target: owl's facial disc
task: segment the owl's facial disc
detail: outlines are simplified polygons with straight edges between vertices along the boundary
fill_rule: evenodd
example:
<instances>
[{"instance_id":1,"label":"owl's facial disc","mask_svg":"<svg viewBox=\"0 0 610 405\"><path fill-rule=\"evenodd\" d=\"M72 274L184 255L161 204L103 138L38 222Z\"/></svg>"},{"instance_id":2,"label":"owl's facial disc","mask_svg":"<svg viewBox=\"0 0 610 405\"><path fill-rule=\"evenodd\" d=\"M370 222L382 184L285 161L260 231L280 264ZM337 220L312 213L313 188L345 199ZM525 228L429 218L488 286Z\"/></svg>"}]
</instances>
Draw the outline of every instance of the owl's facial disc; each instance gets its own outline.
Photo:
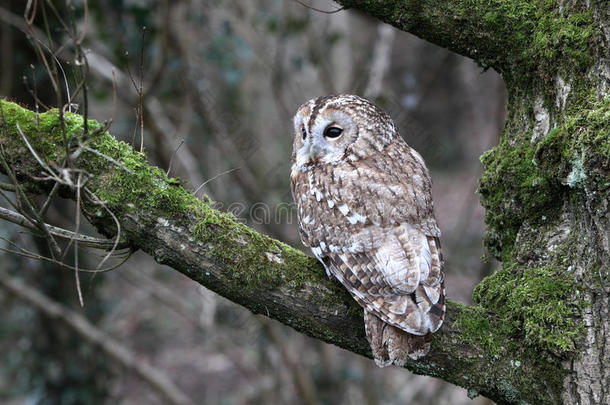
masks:
<instances>
[{"instance_id":1,"label":"owl's facial disc","mask_svg":"<svg viewBox=\"0 0 610 405\"><path fill-rule=\"evenodd\" d=\"M296 153L295 162L299 168L319 163L326 163L331 164L339 162L345 155L346 148L357 138L358 129L354 121L349 114L329 106L322 109L311 119L309 106L305 105L297 112L294 122L296 135L294 149Z\"/></svg>"},{"instance_id":2,"label":"owl's facial disc","mask_svg":"<svg viewBox=\"0 0 610 405\"><path fill-rule=\"evenodd\" d=\"M397 131L389 116L368 101L357 96L349 95L338 95L317 98L307 102L300 107L294 118L295 134L292 159L294 164L294 168L305 170L315 165L322 164L329 164L336 165L343 161L353 161L366 158L380 151L391 142Z\"/></svg>"},{"instance_id":3,"label":"owl's facial disc","mask_svg":"<svg viewBox=\"0 0 610 405\"><path fill-rule=\"evenodd\" d=\"M354 142L358 134L358 128L351 116L347 113L331 107L330 106L321 110L314 120L310 127L311 139L309 149L309 156L311 161L330 164L335 164L341 161L345 156L346 149Z\"/></svg>"},{"instance_id":4,"label":"owl's facial disc","mask_svg":"<svg viewBox=\"0 0 610 405\"><path fill-rule=\"evenodd\" d=\"M328 154L333 152L331 149L332 145L338 143L343 133L343 128L338 124L330 123L324 130L323 137L326 143L316 142L316 139L310 143L309 150L310 163L317 163L320 159L326 163L331 163L328 159Z\"/></svg>"}]
</instances>

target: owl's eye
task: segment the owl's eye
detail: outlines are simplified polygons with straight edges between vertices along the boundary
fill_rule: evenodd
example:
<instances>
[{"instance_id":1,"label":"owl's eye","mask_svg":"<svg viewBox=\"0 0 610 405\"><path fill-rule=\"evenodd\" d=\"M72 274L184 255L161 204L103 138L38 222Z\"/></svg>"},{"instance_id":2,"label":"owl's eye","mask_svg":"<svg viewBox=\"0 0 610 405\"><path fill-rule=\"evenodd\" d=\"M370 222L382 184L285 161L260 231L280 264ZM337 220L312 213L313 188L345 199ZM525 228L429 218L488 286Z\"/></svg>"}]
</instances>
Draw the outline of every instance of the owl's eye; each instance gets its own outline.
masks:
<instances>
[{"instance_id":1,"label":"owl's eye","mask_svg":"<svg viewBox=\"0 0 610 405\"><path fill-rule=\"evenodd\" d=\"M329 138L336 138L340 136L342 134L343 130L342 128L333 126L328 126L324 131L324 137Z\"/></svg>"},{"instance_id":2,"label":"owl's eye","mask_svg":"<svg viewBox=\"0 0 610 405\"><path fill-rule=\"evenodd\" d=\"M306 127L302 127L302 139L305 140L307 135L305 128Z\"/></svg>"}]
</instances>

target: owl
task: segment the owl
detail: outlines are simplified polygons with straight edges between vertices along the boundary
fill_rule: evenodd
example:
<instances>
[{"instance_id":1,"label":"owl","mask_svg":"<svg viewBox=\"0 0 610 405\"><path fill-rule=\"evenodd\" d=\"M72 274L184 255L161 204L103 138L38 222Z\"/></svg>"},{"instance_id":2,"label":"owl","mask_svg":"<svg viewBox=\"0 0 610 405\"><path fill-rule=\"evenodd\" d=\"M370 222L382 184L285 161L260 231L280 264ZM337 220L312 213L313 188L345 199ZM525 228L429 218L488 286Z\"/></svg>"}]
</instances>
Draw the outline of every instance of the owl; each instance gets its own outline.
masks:
<instances>
[{"instance_id":1,"label":"owl","mask_svg":"<svg viewBox=\"0 0 610 405\"><path fill-rule=\"evenodd\" d=\"M329 276L333 276L344 286L363 309L366 334L376 363L380 366L394 365L402 366L408 358L417 359L428 353L431 333L437 331L443 323L445 311L443 260L439 239L440 233L434 216L430 177L422 157L402 139L389 115L368 101L355 95L334 95L311 100L300 106L294 118L295 135L292 154L291 190L297 209L301 240L324 266Z\"/></svg>"}]
</instances>

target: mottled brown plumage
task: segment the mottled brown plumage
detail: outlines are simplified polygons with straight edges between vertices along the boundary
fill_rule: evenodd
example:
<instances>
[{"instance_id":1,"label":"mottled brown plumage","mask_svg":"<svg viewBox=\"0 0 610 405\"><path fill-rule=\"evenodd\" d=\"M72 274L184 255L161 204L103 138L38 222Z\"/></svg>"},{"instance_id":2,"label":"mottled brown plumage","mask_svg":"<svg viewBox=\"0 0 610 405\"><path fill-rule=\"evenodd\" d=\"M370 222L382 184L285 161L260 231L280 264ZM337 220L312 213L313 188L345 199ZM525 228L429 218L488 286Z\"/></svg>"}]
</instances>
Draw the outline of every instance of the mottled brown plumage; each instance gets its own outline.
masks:
<instances>
[{"instance_id":1,"label":"mottled brown plumage","mask_svg":"<svg viewBox=\"0 0 610 405\"><path fill-rule=\"evenodd\" d=\"M296 135L293 146L291 180L292 195L297 206L302 241L324 265L328 273L336 277L364 309L366 331L377 365L404 364L407 357L417 358L427 354L430 335L442 325L445 310L442 254L439 240L440 234L434 216L429 173L421 156L398 135L390 117L365 99L350 94L312 99L300 107L294 119Z\"/></svg>"}]
</instances>

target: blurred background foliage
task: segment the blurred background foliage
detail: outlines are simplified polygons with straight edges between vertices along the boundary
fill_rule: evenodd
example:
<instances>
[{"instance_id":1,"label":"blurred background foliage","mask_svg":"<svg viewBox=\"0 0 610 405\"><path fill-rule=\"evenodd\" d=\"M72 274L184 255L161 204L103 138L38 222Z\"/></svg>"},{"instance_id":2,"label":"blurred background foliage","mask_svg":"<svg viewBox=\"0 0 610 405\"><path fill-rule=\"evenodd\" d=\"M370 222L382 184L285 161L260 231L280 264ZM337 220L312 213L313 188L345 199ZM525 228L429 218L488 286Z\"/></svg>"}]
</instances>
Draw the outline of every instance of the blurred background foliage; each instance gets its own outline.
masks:
<instances>
[{"instance_id":1,"label":"blurred background foliage","mask_svg":"<svg viewBox=\"0 0 610 405\"><path fill-rule=\"evenodd\" d=\"M495 263L482 261L483 212L475 192L482 169L477 157L496 144L504 122L506 93L501 77L463 58L349 9L326 15L289 0L179 0L90 0L86 11L82 0L40 1L34 21L65 71L68 88L74 88L82 76L69 35L57 15L87 34L82 45L87 57L88 115L100 121L113 120L111 131L116 137L140 147L138 86L142 77L144 146L150 162L168 170L188 188L213 199L218 209L228 211L257 229L302 249L288 185L292 139L292 115L303 101L322 95L347 92L366 96L390 113L405 140L422 154L432 172L437 219L442 230L449 298L469 303L473 286L495 268ZM86 306L79 308L73 275L53 265L1 252L0 275L18 278L68 309L85 315L91 325L115 339L140 360L161 372L195 403L224 404L471 404L464 389L398 369L378 369L372 361L303 336L280 324L252 314L137 252L124 265L109 273L81 277ZM0 402L38 404L165 403L149 383L65 325L0 288ZM37 104L55 107L57 98L40 57L22 30L26 1L0 0L0 95L31 107ZM48 247L36 237L2 221L0 228L4 248L11 243L43 254ZM70 229L74 222L74 204L57 199L47 214L51 223ZM334 3L320 0L307 3L328 11L338 8ZM92 253L82 250L81 261L91 260ZM84 102L81 92L76 102L83 114Z\"/></svg>"}]
</instances>

